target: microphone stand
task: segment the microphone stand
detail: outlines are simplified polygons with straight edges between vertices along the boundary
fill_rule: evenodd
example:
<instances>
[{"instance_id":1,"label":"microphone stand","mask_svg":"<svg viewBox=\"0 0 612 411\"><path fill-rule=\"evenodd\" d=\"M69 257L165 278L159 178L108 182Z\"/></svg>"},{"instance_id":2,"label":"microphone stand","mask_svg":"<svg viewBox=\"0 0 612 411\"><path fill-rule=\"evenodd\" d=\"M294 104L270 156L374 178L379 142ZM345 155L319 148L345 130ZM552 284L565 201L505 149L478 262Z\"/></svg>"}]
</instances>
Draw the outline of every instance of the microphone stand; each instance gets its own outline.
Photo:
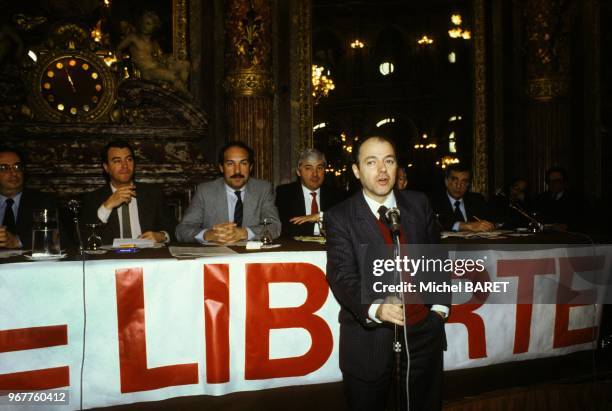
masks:
<instances>
[{"instance_id":1,"label":"microphone stand","mask_svg":"<svg viewBox=\"0 0 612 411\"><path fill-rule=\"evenodd\" d=\"M530 215L523 209L519 205L515 203L499 188L494 195L505 198L508 202L508 207L517 212L524 217L532 224L536 227L536 230L540 232L543 231L543 224L535 218Z\"/></svg>"},{"instance_id":2,"label":"microphone stand","mask_svg":"<svg viewBox=\"0 0 612 411\"><path fill-rule=\"evenodd\" d=\"M84 248L82 240L81 231L80 233L79 215L78 217L80 204L77 200L70 200L68 203L68 207L71 212L73 216L73 221L77 236L78 245L79 249L79 253L82 257L84 254Z\"/></svg>"},{"instance_id":3,"label":"microphone stand","mask_svg":"<svg viewBox=\"0 0 612 411\"><path fill-rule=\"evenodd\" d=\"M396 324L394 324L394 335L393 350L395 354L396 386L396 410L400 411L401 401L401 358L402 344L400 338L400 327ZM401 251L400 236L399 230L391 230L393 242L393 248L394 260L397 260L400 256ZM401 284L401 276L396 267L394 274L394 283L397 285ZM396 292L396 296L401 302L404 308L404 300L402 292ZM408 357L408 348L406 345L406 353ZM407 402L409 405L408 391L407 394ZM408 374L406 377L406 381L408 381ZM407 362L409 363L409 356ZM408 372L408 365L407 367L407 374ZM406 390L408 388L402 387Z\"/></svg>"},{"instance_id":4,"label":"microphone stand","mask_svg":"<svg viewBox=\"0 0 612 411\"><path fill-rule=\"evenodd\" d=\"M543 224L533 217L531 216L524 210L518 205L514 203L511 201L509 201L509 207L530 221L531 225L532 223L538 232L544 231L543 230Z\"/></svg>"}]
</instances>

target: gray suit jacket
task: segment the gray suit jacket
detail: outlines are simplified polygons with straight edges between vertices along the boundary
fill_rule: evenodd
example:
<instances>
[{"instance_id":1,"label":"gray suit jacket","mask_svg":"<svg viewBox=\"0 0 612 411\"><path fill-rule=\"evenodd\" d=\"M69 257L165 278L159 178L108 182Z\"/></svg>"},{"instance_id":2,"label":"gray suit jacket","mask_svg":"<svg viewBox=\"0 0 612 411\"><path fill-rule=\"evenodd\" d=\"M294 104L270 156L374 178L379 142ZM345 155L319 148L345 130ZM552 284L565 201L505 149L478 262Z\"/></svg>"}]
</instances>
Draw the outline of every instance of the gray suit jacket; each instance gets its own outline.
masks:
<instances>
[{"instance_id":1,"label":"gray suit jacket","mask_svg":"<svg viewBox=\"0 0 612 411\"><path fill-rule=\"evenodd\" d=\"M208 229L217 224L230 221L228 214L228 207L225 182L222 177L213 181L199 184L191 203L187 209L183 219L176 229L176 234L178 242L196 242L195 235L204 229ZM262 180L250 178L246 185L244 197L243 220L243 227L251 229L257 238L263 229L262 220L267 217L271 223L269 229L273 238L279 237L281 232L281 225L277 209L274 203L275 196L271 184Z\"/></svg>"}]
</instances>

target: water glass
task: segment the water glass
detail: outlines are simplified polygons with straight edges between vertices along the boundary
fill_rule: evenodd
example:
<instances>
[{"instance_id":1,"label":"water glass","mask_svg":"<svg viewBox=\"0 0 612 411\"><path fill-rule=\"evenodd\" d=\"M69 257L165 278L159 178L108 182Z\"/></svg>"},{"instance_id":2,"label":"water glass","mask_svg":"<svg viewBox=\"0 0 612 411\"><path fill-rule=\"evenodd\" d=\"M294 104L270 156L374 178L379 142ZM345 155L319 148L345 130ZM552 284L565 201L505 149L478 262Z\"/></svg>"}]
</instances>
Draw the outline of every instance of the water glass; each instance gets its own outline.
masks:
<instances>
[{"instance_id":1,"label":"water glass","mask_svg":"<svg viewBox=\"0 0 612 411\"><path fill-rule=\"evenodd\" d=\"M268 245L272 243L272 236L269 229L270 224L271 224L268 218L264 218L263 223L262 222L263 226L260 236L260 241L261 241L263 245Z\"/></svg>"},{"instance_id":2,"label":"water glass","mask_svg":"<svg viewBox=\"0 0 612 411\"><path fill-rule=\"evenodd\" d=\"M32 238L32 257L46 257L52 255L57 255L61 254L60 235L58 226L57 211L49 209L42 209L33 211Z\"/></svg>"}]
</instances>

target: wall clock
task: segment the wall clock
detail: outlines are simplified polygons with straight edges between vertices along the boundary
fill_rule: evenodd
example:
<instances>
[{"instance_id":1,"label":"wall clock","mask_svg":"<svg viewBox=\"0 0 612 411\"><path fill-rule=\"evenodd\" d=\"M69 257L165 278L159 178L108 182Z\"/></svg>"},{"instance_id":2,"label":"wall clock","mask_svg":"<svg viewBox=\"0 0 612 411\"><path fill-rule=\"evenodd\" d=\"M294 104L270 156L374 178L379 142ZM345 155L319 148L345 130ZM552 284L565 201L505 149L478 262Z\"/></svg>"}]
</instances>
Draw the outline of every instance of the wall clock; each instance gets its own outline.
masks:
<instances>
[{"instance_id":1,"label":"wall clock","mask_svg":"<svg viewBox=\"0 0 612 411\"><path fill-rule=\"evenodd\" d=\"M33 74L32 85L32 105L36 113L48 120L59 122L92 122L105 120L116 99L116 90L114 76L102 59L95 54L85 51L68 50L70 51L53 51L43 57Z\"/></svg>"}]
</instances>

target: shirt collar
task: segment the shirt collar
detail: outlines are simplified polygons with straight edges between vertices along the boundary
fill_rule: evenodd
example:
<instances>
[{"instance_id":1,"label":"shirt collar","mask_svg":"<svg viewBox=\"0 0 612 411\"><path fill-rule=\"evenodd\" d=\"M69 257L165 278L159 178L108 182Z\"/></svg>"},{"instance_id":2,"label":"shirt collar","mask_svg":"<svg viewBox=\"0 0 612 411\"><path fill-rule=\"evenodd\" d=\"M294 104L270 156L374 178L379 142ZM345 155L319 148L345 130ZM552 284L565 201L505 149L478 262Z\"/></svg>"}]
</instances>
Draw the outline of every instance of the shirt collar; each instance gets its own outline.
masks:
<instances>
[{"instance_id":1,"label":"shirt collar","mask_svg":"<svg viewBox=\"0 0 612 411\"><path fill-rule=\"evenodd\" d=\"M225 184L227 194L235 195L235 191L239 191L241 192L241 196L242 198L244 193L245 193L247 183L244 186L237 190L229 186L228 184L224 183L224 186Z\"/></svg>"},{"instance_id":2,"label":"shirt collar","mask_svg":"<svg viewBox=\"0 0 612 411\"><path fill-rule=\"evenodd\" d=\"M460 205L462 205L464 201L463 202L463 198L457 199L456 199L449 194L448 191L446 193L448 198L451 203L452 206L454 207L456 201L459 201L460 203Z\"/></svg>"},{"instance_id":3,"label":"shirt collar","mask_svg":"<svg viewBox=\"0 0 612 411\"><path fill-rule=\"evenodd\" d=\"M306 198L313 192L317 193L317 198L321 197L320 196L320 186L319 188L315 190L311 190L304 185L302 183L301 186L303 190L304 195Z\"/></svg>"},{"instance_id":4,"label":"shirt collar","mask_svg":"<svg viewBox=\"0 0 612 411\"><path fill-rule=\"evenodd\" d=\"M14 197L11 197L14 201L14 203L19 203L20 199L22 195L22 192L18 192ZM0 204L3 204L9 197L3 196L5 195L0 194Z\"/></svg>"},{"instance_id":5,"label":"shirt collar","mask_svg":"<svg viewBox=\"0 0 612 411\"><path fill-rule=\"evenodd\" d=\"M114 193L118 190L117 189L112 183L113 182L110 182L108 183L111 189L112 193ZM135 185L135 184L132 180L132 184Z\"/></svg>"},{"instance_id":6,"label":"shirt collar","mask_svg":"<svg viewBox=\"0 0 612 411\"><path fill-rule=\"evenodd\" d=\"M397 204L395 196L393 190L389 193L383 203L379 203L366 195L364 191L362 191L363 196L367 204L371 211L374 216L378 217L378 211L379 207L383 205L389 209L395 208Z\"/></svg>"}]
</instances>

